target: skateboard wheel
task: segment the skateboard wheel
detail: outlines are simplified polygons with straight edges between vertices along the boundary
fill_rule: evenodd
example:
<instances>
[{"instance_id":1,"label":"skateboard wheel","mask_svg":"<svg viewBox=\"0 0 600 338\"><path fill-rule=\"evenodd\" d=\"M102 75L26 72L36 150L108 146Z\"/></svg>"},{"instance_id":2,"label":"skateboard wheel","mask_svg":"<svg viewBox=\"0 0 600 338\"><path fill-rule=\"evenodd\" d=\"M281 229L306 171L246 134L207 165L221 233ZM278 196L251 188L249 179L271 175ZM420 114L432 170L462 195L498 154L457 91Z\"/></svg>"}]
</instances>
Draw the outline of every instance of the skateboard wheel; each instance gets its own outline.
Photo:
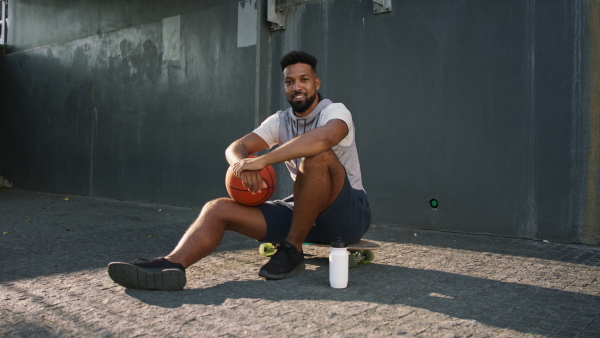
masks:
<instances>
[{"instance_id":1,"label":"skateboard wheel","mask_svg":"<svg viewBox=\"0 0 600 338\"><path fill-rule=\"evenodd\" d=\"M271 243L264 243L259 246L259 252L261 256L263 256L267 257L273 255L275 251L274 245Z\"/></svg>"},{"instance_id":2,"label":"skateboard wheel","mask_svg":"<svg viewBox=\"0 0 600 338\"><path fill-rule=\"evenodd\" d=\"M375 256L374 252L371 250L365 250L364 249L363 254L365 258L362 261L362 263L366 264L371 262L374 260Z\"/></svg>"},{"instance_id":3,"label":"skateboard wheel","mask_svg":"<svg viewBox=\"0 0 600 338\"><path fill-rule=\"evenodd\" d=\"M353 269L353 268L357 267L358 263L358 259L356 255L350 253L348 263L349 265L349 269Z\"/></svg>"}]
</instances>

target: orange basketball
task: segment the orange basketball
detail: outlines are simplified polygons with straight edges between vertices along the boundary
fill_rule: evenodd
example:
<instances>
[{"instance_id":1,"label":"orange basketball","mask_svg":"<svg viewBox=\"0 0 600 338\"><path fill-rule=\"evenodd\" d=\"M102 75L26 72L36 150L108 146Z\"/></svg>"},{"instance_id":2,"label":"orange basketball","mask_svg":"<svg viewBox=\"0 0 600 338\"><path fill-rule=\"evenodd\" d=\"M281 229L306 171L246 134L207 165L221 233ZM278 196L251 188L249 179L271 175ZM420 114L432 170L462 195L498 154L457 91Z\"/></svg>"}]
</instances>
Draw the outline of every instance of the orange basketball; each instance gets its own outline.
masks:
<instances>
[{"instance_id":1,"label":"orange basketball","mask_svg":"<svg viewBox=\"0 0 600 338\"><path fill-rule=\"evenodd\" d=\"M241 204L248 206L257 206L267 201L274 193L276 186L277 179L274 168L270 165L269 165L262 169L261 173L263 181L267 183L267 189L263 189L260 193L254 194L245 187L240 179L237 178L233 175L233 171L230 167L227 171L225 179L225 183L227 191L233 200Z\"/></svg>"}]
</instances>

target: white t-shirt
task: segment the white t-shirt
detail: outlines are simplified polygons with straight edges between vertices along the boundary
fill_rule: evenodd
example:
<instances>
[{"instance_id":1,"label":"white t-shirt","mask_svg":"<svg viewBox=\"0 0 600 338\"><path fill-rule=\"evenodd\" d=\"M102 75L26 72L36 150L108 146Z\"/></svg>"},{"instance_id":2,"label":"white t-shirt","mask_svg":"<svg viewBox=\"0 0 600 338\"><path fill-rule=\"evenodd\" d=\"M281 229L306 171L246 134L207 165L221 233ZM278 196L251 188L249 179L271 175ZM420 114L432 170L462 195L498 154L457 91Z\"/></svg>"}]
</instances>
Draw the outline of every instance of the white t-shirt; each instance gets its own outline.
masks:
<instances>
[{"instance_id":1,"label":"white t-shirt","mask_svg":"<svg viewBox=\"0 0 600 338\"><path fill-rule=\"evenodd\" d=\"M355 140L355 131L351 113L342 103L333 103L327 99L323 99L311 113L304 117L297 117L293 112L291 108L276 113L268 117L254 132L264 140L268 145L270 149L277 144L281 145L298 136L314 128L321 127L333 119L338 119L344 121L348 127L348 133L345 138L332 148L342 164L345 168L351 184L354 189L363 190L360 167ZM300 159L286 161L286 165L293 179L295 180Z\"/></svg>"}]
</instances>

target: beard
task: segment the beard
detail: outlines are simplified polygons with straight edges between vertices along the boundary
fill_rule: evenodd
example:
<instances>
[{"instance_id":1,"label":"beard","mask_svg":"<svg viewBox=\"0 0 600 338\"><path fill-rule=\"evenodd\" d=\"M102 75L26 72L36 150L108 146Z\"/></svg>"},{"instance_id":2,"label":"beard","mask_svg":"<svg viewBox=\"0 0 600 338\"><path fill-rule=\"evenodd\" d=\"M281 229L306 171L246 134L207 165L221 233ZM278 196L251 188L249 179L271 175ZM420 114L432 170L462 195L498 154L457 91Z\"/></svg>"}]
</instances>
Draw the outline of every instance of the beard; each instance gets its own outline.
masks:
<instances>
[{"instance_id":1,"label":"beard","mask_svg":"<svg viewBox=\"0 0 600 338\"><path fill-rule=\"evenodd\" d=\"M306 100L302 101L298 101L288 100L295 114L296 113L304 113L313 103L316 100L317 96L317 92L315 92L315 94L307 98Z\"/></svg>"}]
</instances>

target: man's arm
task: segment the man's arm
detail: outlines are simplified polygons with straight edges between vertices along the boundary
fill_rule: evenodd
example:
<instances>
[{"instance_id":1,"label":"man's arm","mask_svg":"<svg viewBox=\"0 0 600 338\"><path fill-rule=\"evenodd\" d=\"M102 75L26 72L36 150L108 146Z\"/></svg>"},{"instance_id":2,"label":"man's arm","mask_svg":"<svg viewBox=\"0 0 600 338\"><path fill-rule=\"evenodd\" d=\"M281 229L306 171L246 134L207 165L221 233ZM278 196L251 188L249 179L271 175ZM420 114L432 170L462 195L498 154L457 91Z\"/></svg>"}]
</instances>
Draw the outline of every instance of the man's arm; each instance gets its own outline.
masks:
<instances>
[{"instance_id":1,"label":"man's arm","mask_svg":"<svg viewBox=\"0 0 600 338\"><path fill-rule=\"evenodd\" d=\"M264 149L268 148L268 145L261 137L254 133L250 133L235 141L226 149L225 154L227 160L232 168L237 163L247 158L251 154L255 153ZM266 185L262 180L260 171L262 168L254 170L247 170L240 175L236 175L236 177L240 178L245 187L254 193L262 192L263 184Z\"/></svg>"},{"instance_id":2,"label":"man's arm","mask_svg":"<svg viewBox=\"0 0 600 338\"><path fill-rule=\"evenodd\" d=\"M311 130L293 139L274 150L260 157L251 159L244 159L233 165L233 169L237 177L247 170L260 170L270 164L278 163L293 159L313 156L327 150L341 142L347 136L349 129L345 122L339 119L333 119L322 126Z\"/></svg>"},{"instance_id":3,"label":"man's arm","mask_svg":"<svg viewBox=\"0 0 600 338\"><path fill-rule=\"evenodd\" d=\"M248 155L255 153L264 149L268 148L268 144L259 136L252 132L239 139L235 141L226 149L225 154L227 160L230 165L233 165L238 162L248 157Z\"/></svg>"},{"instance_id":4,"label":"man's arm","mask_svg":"<svg viewBox=\"0 0 600 338\"><path fill-rule=\"evenodd\" d=\"M337 119L333 119L323 126L311 130L293 139L271 152L262 156L268 164L277 163L293 159L314 156L333 147L343 140L347 135L349 131L348 127L344 121Z\"/></svg>"}]
</instances>

